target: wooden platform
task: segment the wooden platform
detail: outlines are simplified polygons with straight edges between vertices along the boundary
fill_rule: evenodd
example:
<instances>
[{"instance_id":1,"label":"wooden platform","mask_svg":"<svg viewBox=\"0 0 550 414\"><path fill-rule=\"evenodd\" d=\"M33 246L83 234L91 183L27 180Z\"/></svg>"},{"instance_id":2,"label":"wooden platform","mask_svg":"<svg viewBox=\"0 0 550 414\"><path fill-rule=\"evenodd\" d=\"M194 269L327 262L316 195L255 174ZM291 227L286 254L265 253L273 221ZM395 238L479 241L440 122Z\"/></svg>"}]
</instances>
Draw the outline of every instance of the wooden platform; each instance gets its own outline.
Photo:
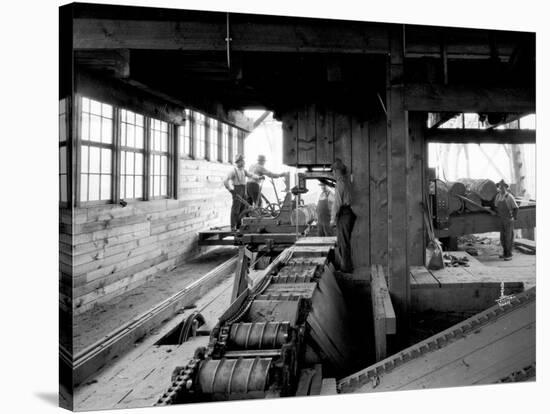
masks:
<instances>
[{"instance_id":1,"label":"wooden platform","mask_svg":"<svg viewBox=\"0 0 550 414\"><path fill-rule=\"evenodd\" d=\"M411 305L413 312L420 312L430 310L444 312L480 312L495 304L495 300L501 295L501 282L504 282L505 294L517 293L524 290L524 283L517 275L513 268L509 270L485 265L480 262L474 257L463 251L456 252L445 252L456 257L468 257L469 267L446 267L440 270L429 270L422 266L410 266L411 300Z\"/></svg>"},{"instance_id":2,"label":"wooden platform","mask_svg":"<svg viewBox=\"0 0 550 414\"><path fill-rule=\"evenodd\" d=\"M483 312L440 333L414 345L371 366L339 381L338 385L341 393L360 393L463 386L468 385L497 383L514 373L536 364L536 296L535 287L520 294L507 305L495 305Z\"/></svg>"},{"instance_id":3,"label":"wooden platform","mask_svg":"<svg viewBox=\"0 0 550 414\"><path fill-rule=\"evenodd\" d=\"M215 228L208 230L199 232L198 245L201 246L224 245L234 245L234 232L231 231L230 226L225 226L223 227Z\"/></svg>"}]
</instances>

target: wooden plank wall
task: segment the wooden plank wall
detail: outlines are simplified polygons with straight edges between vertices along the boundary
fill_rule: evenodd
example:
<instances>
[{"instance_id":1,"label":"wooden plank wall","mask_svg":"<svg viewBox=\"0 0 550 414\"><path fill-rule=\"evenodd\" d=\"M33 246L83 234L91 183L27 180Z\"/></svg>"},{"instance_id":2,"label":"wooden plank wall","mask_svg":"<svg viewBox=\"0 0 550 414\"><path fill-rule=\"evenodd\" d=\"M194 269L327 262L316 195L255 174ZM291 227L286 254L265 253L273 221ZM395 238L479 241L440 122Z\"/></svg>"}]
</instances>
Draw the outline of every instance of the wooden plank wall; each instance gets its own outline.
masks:
<instances>
[{"instance_id":1,"label":"wooden plank wall","mask_svg":"<svg viewBox=\"0 0 550 414\"><path fill-rule=\"evenodd\" d=\"M74 312L79 313L89 309L98 303L104 302L144 283L154 276L175 266L198 253L197 231L229 223L230 198L223 186L222 182L230 168L229 164L213 163L202 160L180 160L178 198L130 203L124 208L118 205L107 205L74 209L73 215L61 213L60 232L60 247L61 291L62 301L71 306L71 285Z\"/></svg>"},{"instance_id":2,"label":"wooden plank wall","mask_svg":"<svg viewBox=\"0 0 550 414\"><path fill-rule=\"evenodd\" d=\"M352 141L351 137L352 119L350 115L337 112L311 103L297 110L287 112L282 115L283 129L283 162L290 166L296 166L296 162L300 166L330 166L336 158L340 158L347 166L352 167Z\"/></svg>"},{"instance_id":3,"label":"wooden plank wall","mask_svg":"<svg viewBox=\"0 0 550 414\"><path fill-rule=\"evenodd\" d=\"M361 122L356 119L352 119L351 126L351 145L354 150L352 156L352 174L353 178L352 187L352 208L357 217L352 235L352 260L356 268L369 266L371 262L371 228L370 189L369 168L370 164L369 155L369 122ZM358 274L368 277L365 271Z\"/></svg>"}]
</instances>

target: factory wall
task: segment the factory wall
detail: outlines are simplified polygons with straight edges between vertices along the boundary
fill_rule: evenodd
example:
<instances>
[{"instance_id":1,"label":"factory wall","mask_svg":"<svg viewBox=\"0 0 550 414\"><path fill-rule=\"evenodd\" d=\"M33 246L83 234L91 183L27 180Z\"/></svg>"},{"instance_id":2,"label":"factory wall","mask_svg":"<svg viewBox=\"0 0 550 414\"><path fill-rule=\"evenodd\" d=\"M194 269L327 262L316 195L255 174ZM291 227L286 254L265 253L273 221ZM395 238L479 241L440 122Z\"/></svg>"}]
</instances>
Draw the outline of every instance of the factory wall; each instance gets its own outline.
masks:
<instances>
[{"instance_id":1,"label":"factory wall","mask_svg":"<svg viewBox=\"0 0 550 414\"><path fill-rule=\"evenodd\" d=\"M229 220L230 198L221 184L230 166L226 164L212 163L202 160L180 160L179 198L144 201L129 204L125 207L113 204L74 209L72 215L67 211L61 211L60 263L63 303L70 306L70 289L65 288L72 286L74 312L78 313L90 309L93 305L110 299L145 282L162 271L169 270L198 253L197 234L200 230L227 224Z\"/></svg>"}]
</instances>

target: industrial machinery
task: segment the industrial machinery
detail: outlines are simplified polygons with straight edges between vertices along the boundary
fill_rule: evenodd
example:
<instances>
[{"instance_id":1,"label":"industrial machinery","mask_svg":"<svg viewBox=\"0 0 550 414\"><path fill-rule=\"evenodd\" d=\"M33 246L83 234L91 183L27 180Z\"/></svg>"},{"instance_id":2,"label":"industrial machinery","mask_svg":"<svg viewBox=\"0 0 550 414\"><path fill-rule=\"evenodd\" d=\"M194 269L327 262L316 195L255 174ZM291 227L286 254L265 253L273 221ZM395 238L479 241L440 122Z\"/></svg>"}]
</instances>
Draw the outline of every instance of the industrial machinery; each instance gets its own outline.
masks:
<instances>
[{"instance_id":1,"label":"industrial machinery","mask_svg":"<svg viewBox=\"0 0 550 414\"><path fill-rule=\"evenodd\" d=\"M334 373L342 373L350 366L351 358L349 347L346 311L331 262L334 241L328 243L312 246L298 244L283 251L266 270L265 277L252 287L244 287L212 330L208 347L197 349L194 357L186 366L175 369L172 386L160 397L157 405L204 401L275 397L295 395L301 369L321 364Z\"/></svg>"},{"instance_id":2,"label":"industrial machinery","mask_svg":"<svg viewBox=\"0 0 550 414\"><path fill-rule=\"evenodd\" d=\"M352 346L357 340L349 323L349 315L331 263L334 243L315 238L304 238L280 254L267 268L263 277L252 286L243 285L237 292L236 296L211 332L208 346L196 350L193 358L185 365L174 369L171 386L160 397L156 405L165 405L194 402L323 394L324 384L332 384L331 393L368 392L531 380L536 375L535 348L535 288L513 295L501 296L494 306L435 335L362 369L357 365L358 353L364 353L366 348L357 349Z\"/></svg>"},{"instance_id":3,"label":"industrial machinery","mask_svg":"<svg viewBox=\"0 0 550 414\"><path fill-rule=\"evenodd\" d=\"M301 172L297 174L296 184L291 190L287 191L278 209L271 208L268 214L254 214L241 218L241 227L237 233L232 232L227 228L216 228L199 233L199 246L224 245L265 244L266 240L283 245L289 246L296 240L297 236L309 234L314 228L312 224L315 220L314 209L301 205L301 195L308 192L307 185L307 180L316 180L324 182L330 186L334 186L334 178L330 170Z\"/></svg>"}]
</instances>

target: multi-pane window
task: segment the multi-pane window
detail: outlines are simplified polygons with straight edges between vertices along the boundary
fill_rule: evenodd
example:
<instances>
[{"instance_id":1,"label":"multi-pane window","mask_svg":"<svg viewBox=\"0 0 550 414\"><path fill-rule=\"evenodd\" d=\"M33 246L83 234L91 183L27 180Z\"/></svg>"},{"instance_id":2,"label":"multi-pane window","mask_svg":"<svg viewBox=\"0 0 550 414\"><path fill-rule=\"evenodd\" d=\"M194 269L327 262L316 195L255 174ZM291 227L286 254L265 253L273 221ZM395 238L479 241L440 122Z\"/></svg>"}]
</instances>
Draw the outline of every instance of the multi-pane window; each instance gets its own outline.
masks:
<instances>
[{"instance_id":1,"label":"multi-pane window","mask_svg":"<svg viewBox=\"0 0 550 414\"><path fill-rule=\"evenodd\" d=\"M149 192L150 198L166 197L168 194L168 157L169 153L168 146L168 123L159 120L151 119L150 128L150 141L149 174Z\"/></svg>"},{"instance_id":2,"label":"multi-pane window","mask_svg":"<svg viewBox=\"0 0 550 414\"><path fill-rule=\"evenodd\" d=\"M85 202L90 201L111 200L113 138L113 106L83 97L81 101L81 121L80 136L81 140L80 155L80 201Z\"/></svg>"},{"instance_id":3,"label":"multi-pane window","mask_svg":"<svg viewBox=\"0 0 550 414\"><path fill-rule=\"evenodd\" d=\"M144 116L124 109L120 111L120 199L141 199L143 196L143 186L144 164L145 147L144 143L145 139Z\"/></svg>"},{"instance_id":4,"label":"multi-pane window","mask_svg":"<svg viewBox=\"0 0 550 414\"><path fill-rule=\"evenodd\" d=\"M218 125L218 121L214 119L209 119L209 152L208 159L211 161L218 161L218 144L219 134Z\"/></svg>"},{"instance_id":5,"label":"multi-pane window","mask_svg":"<svg viewBox=\"0 0 550 414\"><path fill-rule=\"evenodd\" d=\"M195 112L194 115L194 124L195 129L194 134L194 155L195 159L201 159L205 158L206 140L205 115Z\"/></svg>"},{"instance_id":6,"label":"multi-pane window","mask_svg":"<svg viewBox=\"0 0 550 414\"><path fill-rule=\"evenodd\" d=\"M182 155L187 156L192 156L192 116L190 110L186 109L185 112L186 116L186 120L183 126L178 126L178 131L179 147Z\"/></svg>"},{"instance_id":7,"label":"multi-pane window","mask_svg":"<svg viewBox=\"0 0 550 414\"><path fill-rule=\"evenodd\" d=\"M232 161L236 159L236 155L239 153L238 150L238 130L235 128L231 128L232 151L231 158Z\"/></svg>"},{"instance_id":8,"label":"multi-pane window","mask_svg":"<svg viewBox=\"0 0 550 414\"><path fill-rule=\"evenodd\" d=\"M229 126L225 124L222 124L222 132L221 147L222 157L221 161L225 163L225 162L229 162Z\"/></svg>"},{"instance_id":9,"label":"multi-pane window","mask_svg":"<svg viewBox=\"0 0 550 414\"><path fill-rule=\"evenodd\" d=\"M64 98L59 101L59 198L60 202L65 203L68 201L68 185L67 176L68 172L67 167L67 100Z\"/></svg>"}]
</instances>

